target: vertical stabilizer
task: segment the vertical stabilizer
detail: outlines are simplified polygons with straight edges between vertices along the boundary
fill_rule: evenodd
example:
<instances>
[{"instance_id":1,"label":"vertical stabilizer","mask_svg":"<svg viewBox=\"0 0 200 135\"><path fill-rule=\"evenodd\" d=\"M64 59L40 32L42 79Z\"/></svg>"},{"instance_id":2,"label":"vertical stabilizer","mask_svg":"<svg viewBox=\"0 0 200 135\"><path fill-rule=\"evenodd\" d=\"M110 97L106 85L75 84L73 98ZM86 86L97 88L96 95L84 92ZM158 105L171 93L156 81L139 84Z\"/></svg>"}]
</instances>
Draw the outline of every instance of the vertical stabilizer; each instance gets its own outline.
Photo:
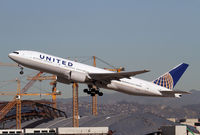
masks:
<instances>
[{"instance_id":1,"label":"vertical stabilizer","mask_svg":"<svg viewBox=\"0 0 200 135\"><path fill-rule=\"evenodd\" d=\"M157 79L152 82L163 87L165 87L169 89L173 89L174 88L176 84L179 80L183 74L186 70L189 65L185 63L183 63L174 68L170 71L166 73Z\"/></svg>"}]
</instances>

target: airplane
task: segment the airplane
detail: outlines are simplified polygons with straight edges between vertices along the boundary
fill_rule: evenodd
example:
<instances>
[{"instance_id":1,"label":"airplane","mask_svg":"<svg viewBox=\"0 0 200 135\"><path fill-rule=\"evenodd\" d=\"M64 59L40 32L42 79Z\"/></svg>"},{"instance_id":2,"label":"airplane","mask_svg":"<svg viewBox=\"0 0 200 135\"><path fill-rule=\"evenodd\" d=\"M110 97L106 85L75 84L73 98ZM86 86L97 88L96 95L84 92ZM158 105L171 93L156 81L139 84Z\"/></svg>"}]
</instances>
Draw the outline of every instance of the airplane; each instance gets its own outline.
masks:
<instances>
[{"instance_id":1,"label":"airplane","mask_svg":"<svg viewBox=\"0 0 200 135\"><path fill-rule=\"evenodd\" d=\"M103 93L99 90L102 88L113 90L131 95L143 96L166 97L175 97L180 98L184 94L189 94L189 92L183 91L178 91L173 89L181 77L188 67L189 65L185 63L182 63L163 75L152 81L151 82L136 78L133 76L149 72L149 70L144 70L128 72L118 72L118 73L111 71L106 70L92 66L80 63L66 59L39 52L26 50L18 50L20 51L15 51L9 54L8 57L17 63L21 69L20 74L23 74L23 68L25 67L44 72L56 75L57 77L57 82L66 84L70 84L74 82L79 83L83 83L87 84L88 88L83 90L86 93L92 96L98 95L103 97Z\"/></svg>"}]
</instances>

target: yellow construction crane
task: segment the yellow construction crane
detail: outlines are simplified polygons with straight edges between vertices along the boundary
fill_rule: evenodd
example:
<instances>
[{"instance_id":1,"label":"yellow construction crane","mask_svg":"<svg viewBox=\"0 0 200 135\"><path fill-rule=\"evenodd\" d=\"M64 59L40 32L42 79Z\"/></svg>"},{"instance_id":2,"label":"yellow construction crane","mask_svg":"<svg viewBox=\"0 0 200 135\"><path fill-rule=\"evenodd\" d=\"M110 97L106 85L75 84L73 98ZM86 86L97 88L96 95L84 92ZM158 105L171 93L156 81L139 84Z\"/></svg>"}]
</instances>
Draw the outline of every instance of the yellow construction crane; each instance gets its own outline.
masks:
<instances>
[{"instance_id":1,"label":"yellow construction crane","mask_svg":"<svg viewBox=\"0 0 200 135\"><path fill-rule=\"evenodd\" d=\"M57 95L61 95L61 92L53 93L22 93L18 94L20 93L15 93L11 92L13 93L9 92L0 92L0 95L6 95L10 96L13 95L11 96L15 95L26 96L41 96L39 95L48 96Z\"/></svg>"},{"instance_id":2,"label":"yellow construction crane","mask_svg":"<svg viewBox=\"0 0 200 135\"><path fill-rule=\"evenodd\" d=\"M15 101L16 101L16 127L17 129L21 129L21 101L20 96L21 92L20 91L21 87L20 84L20 80L17 79L17 93Z\"/></svg>"},{"instance_id":3,"label":"yellow construction crane","mask_svg":"<svg viewBox=\"0 0 200 135\"><path fill-rule=\"evenodd\" d=\"M95 116L99 115L98 114L97 108L98 110L97 105L97 94L94 95L96 96L92 96L92 114ZM103 68L106 70L118 72L124 71L126 69L123 67L119 67L121 68L112 68L114 69L107 68ZM96 58L98 57L94 56L93 57L93 66L96 67ZM98 59L104 63L109 64L107 62L103 61L102 60L98 58Z\"/></svg>"},{"instance_id":4,"label":"yellow construction crane","mask_svg":"<svg viewBox=\"0 0 200 135\"><path fill-rule=\"evenodd\" d=\"M108 68L104 68L105 70L117 72L125 71L125 68L123 67L119 67L121 68L116 68L112 69Z\"/></svg>"},{"instance_id":5,"label":"yellow construction crane","mask_svg":"<svg viewBox=\"0 0 200 135\"><path fill-rule=\"evenodd\" d=\"M92 114L95 116L97 116L98 112L97 111L97 95L96 93L93 97L92 95ZM93 66L96 67L96 56L93 56Z\"/></svg>"},{"instance_id":6,"label":"yellow construction crane","mask_svg":"<svg viewBox=\"0 0 200 135\"><path fill-rule=\"evenodd\" d=\"M73 127L79 127L79 113L78 109L79 111L78 104L78 83L73 83L72 87L73 91L72 90L73 96L73 100L72 98L73 102ZM50 76L41 76L36 79L40 81L47 80L52 80L54 81L50 82L50 85L53 85L52 92L52 93L56 93L57 92L56 87L56 81L57 77L54 75ZM53 94L52 97L53 107L55 108L57 107L56 98L56 94ZM31 80L33 79L33 77L29 77L26 79Z\"/></svg>"},{"instance_id":7,"label":"yellow construction crane","mask_svg":"<svg viewBox=\"0 0 200 135\"><path fill-rule=\"evenodd\" d=\"M41 81L46 80L52 80L54 81L50 82L50 85L54 86L52 88L52 96L51 94L52 98L52 101L53 105L52 106L53 108L57 108L56 96L59 94L57 93L61 94L61 93L57 91L56 85L57 85L56 79L57 79L56 75L51 75L53 76L41 76L36 79L37 80ZM28 77L27 80L31 80L35 78L32 77Z\"/></svg>"},{"instance_id":8,"label":"yellow construction crane","mask_svg":"<svg viewBox=\"0 0 200 135\"><path fill-rule=\"evenodd\" d=\"M73 83L72 87L73 91L73 127L79 127L79 111L78 96L78 83Z\"/></svg>"},{"instance_id":9,"label":"yellow construction crane","mask_svg":"<svg viewBox=\"0 0 200 135\"><path fill-rule=\"evenodd\" d=\"M0 120L4 118L9 111L17 104L16 109L17 113L16 111L16 127L17 129L21 129L21 102L20 97L21 99L20 95L21 96L20 94L22 93L23 94L33 85L35 81L42 73L43 72L39 72L35 77L34 75L34 79L29 81L21 91L20 93L20 82L17 78L17 85L18 83L17 90L17 95L13 97L15 98L11 99L13 100L9 102L8 103L1 111L0 109Z\"/></svg>"},{"instance_id":10,"label":"yellow construction crane","mask_svg":"<svg viewBox=\"0 0 200 135\"><path fill-rule=\"evenodd\" d=\"M16 126L19 130L21 127L21 96L36 96L41 95L50 96L54 97L53 96L61 95L61 94L60 92L44 93L20 93L20 80L17 79L17 83L18 85L17 89L17 93L9 92L2 92L1 90L0 95L15 95L16 99L15 101L16 107Z\"/></svg>"},{"instance_id":11,"label":"yellow construction crane","mask_svg":"<svg viewBox=\"0 0 200 135\"><path fill-rule=\"evenodd\" d=\"M8 112L16 105L16 127L17 129L21 129L21 101L20 99L21 95L19 94L24 94L35 82L38 77L43 73L41 72L40 72L35 76L34 76L32 80L29 81L21 91L19 90L21 89L20 82L17 78L16 82L17 80L17 95L13 97L13 99L9 102L8 103L4 108L0 110L0 120L5 117ZM4 63L0 62L0 66L18 67L19 66L18 64L10 63Z\"/></svg>"}]
</instances>

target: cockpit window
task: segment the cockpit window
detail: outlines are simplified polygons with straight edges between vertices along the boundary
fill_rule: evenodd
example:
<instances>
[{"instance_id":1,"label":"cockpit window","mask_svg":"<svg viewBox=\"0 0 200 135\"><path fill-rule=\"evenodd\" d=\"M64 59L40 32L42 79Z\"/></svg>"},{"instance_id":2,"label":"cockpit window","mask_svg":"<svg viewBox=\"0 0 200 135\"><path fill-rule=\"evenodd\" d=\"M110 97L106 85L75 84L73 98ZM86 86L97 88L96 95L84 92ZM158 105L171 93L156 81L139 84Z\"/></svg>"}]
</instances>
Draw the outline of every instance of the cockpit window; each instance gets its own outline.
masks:
<instances>
[{"instance_id":1,"label":"cockpit window","mask_svg":"<svg viewBox=\"0 0 200 135\"><path fill-rule=\"evenodd\" d=\"M19 52L18 52L14 52L12 53L19 54Z\"/></svg>"}]
</instances>

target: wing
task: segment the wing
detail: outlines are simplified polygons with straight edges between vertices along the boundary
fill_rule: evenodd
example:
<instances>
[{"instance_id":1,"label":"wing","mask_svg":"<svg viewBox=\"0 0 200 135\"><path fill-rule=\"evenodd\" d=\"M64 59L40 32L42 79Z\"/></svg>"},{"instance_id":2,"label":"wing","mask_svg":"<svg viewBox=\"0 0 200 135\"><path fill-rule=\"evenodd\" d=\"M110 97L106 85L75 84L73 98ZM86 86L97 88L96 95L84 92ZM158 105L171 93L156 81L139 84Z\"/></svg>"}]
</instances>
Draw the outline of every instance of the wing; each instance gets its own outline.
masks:
<instances>
[{"instance_id":1,"label":"wing","mask_svg":"<svg viewBox=\"0 0 200 135\"><path fill-rule=\"evenodd\" d=\"M89 76L91 80L108 81L106 82L110 81L109 82L112 80L118 80L122 78L131 78L129 77L144 73L149 72L149 70L142 70L140 71L126 72L110 73L89 73Z\"/></svg>"}]
</instances>

